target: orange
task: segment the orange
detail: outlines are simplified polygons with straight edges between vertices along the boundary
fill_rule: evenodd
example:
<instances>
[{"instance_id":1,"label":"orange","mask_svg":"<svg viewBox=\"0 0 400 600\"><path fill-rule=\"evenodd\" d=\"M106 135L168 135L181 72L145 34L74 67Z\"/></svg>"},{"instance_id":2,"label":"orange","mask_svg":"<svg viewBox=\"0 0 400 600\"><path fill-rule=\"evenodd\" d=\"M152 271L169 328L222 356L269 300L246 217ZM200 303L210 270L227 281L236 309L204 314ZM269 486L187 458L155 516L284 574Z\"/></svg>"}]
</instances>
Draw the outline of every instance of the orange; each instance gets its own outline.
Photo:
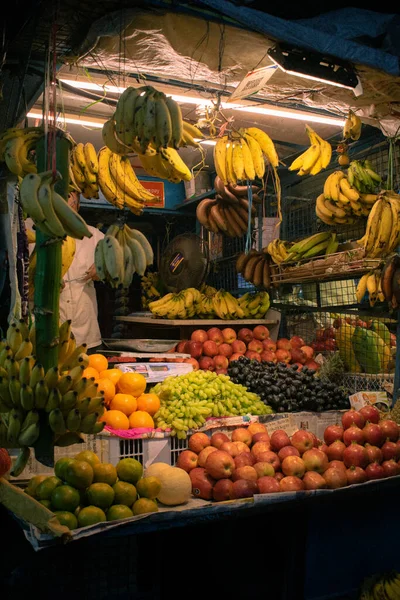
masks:
<instances>
[{"instance_id":1,"label":"orange","mask_svg":"<svg viewBox=\"0 0 400 600\"><path fill-rule=\"evenodd\" d=\"M129 420L129 424L130 428L153 428L155 427L153 419L150 414L144 411L135 411L130 415Z\"/></svg>"},{"instance_id":2,"label":"orange","mask_svg":"<svg viewBox=\"0 0 400 600\"><path fill-rule=\"evenodd\" d=\"M88 356L89 360L89 367L93 367L95 369L100 373L102 371L107 369L108 367L108 361L106 357L101 354L97 353Z\"/></svg>"},{"instance_id":3,"label":"orange","mask_svg":"<svg viewBox=\"0 0 400 600\"><path fill-rule=\"evenodd\" d=\"M99 375L101 379L110 379L115 386L122 374L121 370L117 368L110 368L112 369L108 369L101 371Z\"/></svg>"},{"instance_id":4,"label":"orange","mask_svg":"<svg viewBox=\"0 0 400 600\"><path fill-rule=\"evenodd\" d=\"M106 515L103 510L97 507L93 506L87 506L80 511L77 518L79 527L83 527L106 521Z\"/></svg>"},{"instance_id":5,"label":"orange","mask_svg":"<svg viewBox=\"0 0 400 600\"><path fill-rule=\"evenodd\" d=\"M99 372L95 369L93 367L87 366L83 372L82 377L87 377L85 378L89 379L93 376L96 381L99 379Z\"/></svg>"},{"instance_id":6,"label":"orange","mask_svg":"<svg viewBox=\"0 0 400 600\"><path fill-rule=\"evenodd\" d=\"M148 412L152 416L159 410L160 406L160 399L156 394L152 393L145 393L137 398L137 410Z\"/></svg>"},{"instance_id":7,"label":"orange","mask_svg":"<svg viewBox=\"0 0 400 600\"><path fill-rule=\"evenodd\" d=\"M98 379L97 384L98 382L98 386L97 390L99 393L104 392L104 399L106 403L107 407L108 406L114 397L116 392L114 383L111 380L107 379Z\"/></svg>"},{"instance_id":8,"label":"orange","mask_svg":"<svg viewBox=\"0 0 400 600\"><path fill-rule=\"evenodd\" d=\"M118 410L122 412L128 416L132 414L136 409L137 407L137 402L135 397L129 394L117 393L112 399L110 404L110 408L114 410Z\"/></svg>"},{"instance_id":9,"label":"orange","mask_svg":"<svg viewBox=\"0 0 400 600\"><path fill-rule=\"evenodd\" d=\"M107 410L104 414L100 419L100 421L104 421L108 426L114 429L129 429L129 420L127 416L123 412L116 410Z\"/></svg>"},{"instance_id":10,"label":"orange","mask_svg":"<svg viewBox=\"0 0 400 600\"><path fill-rule=\"evenodd\" d=\"M122 374L117 384L117 391L123 393L130 394L136 398L143 394L146 388L146 380L144 376L138 373L131 372L127 372Z\"/></svg>"}]
</instances>

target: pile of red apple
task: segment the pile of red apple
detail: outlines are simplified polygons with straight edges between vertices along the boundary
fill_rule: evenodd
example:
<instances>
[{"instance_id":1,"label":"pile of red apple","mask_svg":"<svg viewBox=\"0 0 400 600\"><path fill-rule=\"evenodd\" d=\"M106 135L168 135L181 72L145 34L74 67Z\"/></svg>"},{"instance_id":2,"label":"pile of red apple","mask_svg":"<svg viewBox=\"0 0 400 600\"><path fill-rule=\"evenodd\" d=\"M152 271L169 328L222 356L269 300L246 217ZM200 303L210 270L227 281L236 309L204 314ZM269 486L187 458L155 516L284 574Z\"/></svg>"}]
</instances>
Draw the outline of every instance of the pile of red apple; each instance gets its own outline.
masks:
<instances>
[{"instance_id":1,"label":"pile of red apple","mask_svg":"<svg viewBox=\"0 0 400 600\"><path fill-rule=\"evenodd\" d=\"M190 340L184 340L178 343L175 349L176 352L190 354L191 358L183 360L192 363L194 369L210 370L223 374L227 374L228 364L243 355L256 361L280 362L288 364L297 364L300 369L305 365L311 369L318 370L319 366L314 360L314 349L306 345L303 339L295 335L291 339L283 338L275 342L271 339L269 329L263 325L257 325L253 329L241 328L238 332L229 327L221 329L214 327L207 330L199 329L192 332Z\"/></svg>"},{"instance_id":2,"label":"pile of red apple","mask_svg":"<svg viewBox=\"0 0 400 600\"><path fill-rule=\"evenodd\" d=\"M194 496L207 500L221 501L252 497L257 494L324 489L334 489L400 474L400 452L399 427L396 422L388 419L381 420L376 407L369 406L357 411L351 409L342 414L342 426L330 425L325 429L323 441L307 430L300 429L290 436L281 428L270 434L262 423L253 423L246 427L235 428L229 437L227 433L217 432L209 436L202 432L196 432L189 438L188 449L181 452L175 465L188 472L192 482L192 492Z\"/></svg>"}]
</instances>

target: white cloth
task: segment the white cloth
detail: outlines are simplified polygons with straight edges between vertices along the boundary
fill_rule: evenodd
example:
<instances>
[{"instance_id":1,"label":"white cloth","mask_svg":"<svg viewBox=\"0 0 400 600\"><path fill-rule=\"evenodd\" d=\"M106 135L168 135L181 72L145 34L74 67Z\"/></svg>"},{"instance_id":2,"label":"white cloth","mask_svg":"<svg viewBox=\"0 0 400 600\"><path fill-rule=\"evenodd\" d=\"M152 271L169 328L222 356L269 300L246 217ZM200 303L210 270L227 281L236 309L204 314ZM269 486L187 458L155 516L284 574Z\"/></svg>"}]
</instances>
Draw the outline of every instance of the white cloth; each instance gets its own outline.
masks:
<instances>
[{"instance_id":1,"label":"white cloth","mask_svg":"<svg viewBox=\"0 0 400 600\"><path fill-rule=\"evenodd\" d=\"M74 259L64 278L65 286L60 295L60 318L61 322L71 318L71 326L78 346L86 341L88 349L101 344L101 334L98 322L98 310L95 286L92 280L85 282L80 281L94 262L94 253L97 242L105 236L100 230L92 226L88 226L93 236L82 240L76 240L76 251Z\"/></svg>"}]
</instances>

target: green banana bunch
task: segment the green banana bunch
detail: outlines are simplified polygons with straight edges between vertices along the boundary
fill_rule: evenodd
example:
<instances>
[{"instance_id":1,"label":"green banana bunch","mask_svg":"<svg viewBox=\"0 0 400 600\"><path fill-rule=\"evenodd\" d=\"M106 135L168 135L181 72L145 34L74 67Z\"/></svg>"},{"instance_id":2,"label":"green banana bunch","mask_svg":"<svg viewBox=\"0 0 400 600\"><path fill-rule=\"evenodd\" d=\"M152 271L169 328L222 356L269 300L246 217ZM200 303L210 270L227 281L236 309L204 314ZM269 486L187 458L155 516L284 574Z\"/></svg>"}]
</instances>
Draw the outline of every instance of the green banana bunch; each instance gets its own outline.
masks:
<instances>
[{"instance_id":1,"label":"green banana bunch","mask_svg":"<svg viewBox=\"0 0 400 600\"><path fill-rule=\"evenodd\" d=\"M292 262L302 260L309 260L317 256L327 255L336 252L338 247L338 242L335 233L325 232L320 232L302 240L292 245L287 257L283 262Z\"/></svg>"},{"instance_id":2,"label":"green banana bunch","mask_svg":"<svg viewBox=\"0 0 400 600\"><path fill-rule=\"evenodd\" d=\"M376 173L368 159L363 160L354 160L350 162L348 169L347 178L351 186L355 187L360 193L367 194L375 194L382 181L380 175Z\"/></svg>"}]
</instances>

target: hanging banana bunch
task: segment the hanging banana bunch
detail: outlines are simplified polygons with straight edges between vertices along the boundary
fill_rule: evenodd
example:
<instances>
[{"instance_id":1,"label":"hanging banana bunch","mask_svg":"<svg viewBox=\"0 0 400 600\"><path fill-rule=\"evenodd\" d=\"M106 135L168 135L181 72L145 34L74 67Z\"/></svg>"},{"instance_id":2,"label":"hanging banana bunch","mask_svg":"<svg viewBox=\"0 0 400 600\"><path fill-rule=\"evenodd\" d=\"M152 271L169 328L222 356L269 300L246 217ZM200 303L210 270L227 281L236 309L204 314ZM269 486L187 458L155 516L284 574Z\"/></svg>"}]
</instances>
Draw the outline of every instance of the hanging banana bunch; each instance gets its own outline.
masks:
<instances>
[{"instance_id":1,"label":"hanging banana bunch","mask_svg":"<svg viewBox=\"0 0 400 600\"><path fill-rule=\"evenodd\" d=\"M366 257L371 258L381 258L385 257L393 252L398 248L400 240L400 196L392 191L382 191L379 195L371 210L367 222L366 233L357 243L364 248Z\"/></svg>"},{"instance_id":2,"label":"hanging banana bunch","mask_svg":"<svg viewBox=\"0 0 400 600\"><path fill-rule=\"evenodd\" d=\"M350 139L356 142L360 137L361 133L362 125L361 119L349 108L348 114L346 118L343 130L343 137L345 140Z\"/></svg>"},{"instance_id":3,"label":"hanging banana bunch","mask_svg":"<svg viewBox=\"0 0 400 600\"><path fill-rule=\"evenodd\" d=\"M377 301L384 302L385 300L385 296L382 289L381 276L381 269L374 269L363 275L359 281L356 290L356 299L358 304L361 304L364 297L367 294L370 307L373 307Z\"/></svg>"},{"instance_id":4,"label":"hanging banana bunch","mask_svg":"<svg viewBox=\"0 0 400 600\"><path fill-rule=\"evenodd\" d=\"M332 153L332 149L331 144L319 136L310 126L306 125L306 130L311 144L309 148L293 161L289 167L290 171L298 170L297 174L301 176L306 175L316 175L330 164Z\"/></svg>"},{"instance_id":5,"label":"hanging banana bunch","mask_svg":"<svg viewBox=\"0 0 400 600\"><path fill-rule=\"evenodd\" d=\"M37 173L36 163L32 154L39 140L44 134L43 129L39 127L30 127L22 129L16 128L11 128L5 131L0 137L0 162L5 162L7 167L10 172L19 177L23 177L27 174L32 173Z\"/></svg>"},{"instance_id":6,"label":"hanging banana bunch","mask_svg":"<svg viewBox=\"0 0 400 600\"><path fill-rule=\"evenodd\" d=\"M70 180L70 189L81 193L85 198L90 199L92 198L99 199L98 170L98 159L96 151L93 144L89 143L77 143L71 150L69 170Z\"/></svg>"}]
</instances>

